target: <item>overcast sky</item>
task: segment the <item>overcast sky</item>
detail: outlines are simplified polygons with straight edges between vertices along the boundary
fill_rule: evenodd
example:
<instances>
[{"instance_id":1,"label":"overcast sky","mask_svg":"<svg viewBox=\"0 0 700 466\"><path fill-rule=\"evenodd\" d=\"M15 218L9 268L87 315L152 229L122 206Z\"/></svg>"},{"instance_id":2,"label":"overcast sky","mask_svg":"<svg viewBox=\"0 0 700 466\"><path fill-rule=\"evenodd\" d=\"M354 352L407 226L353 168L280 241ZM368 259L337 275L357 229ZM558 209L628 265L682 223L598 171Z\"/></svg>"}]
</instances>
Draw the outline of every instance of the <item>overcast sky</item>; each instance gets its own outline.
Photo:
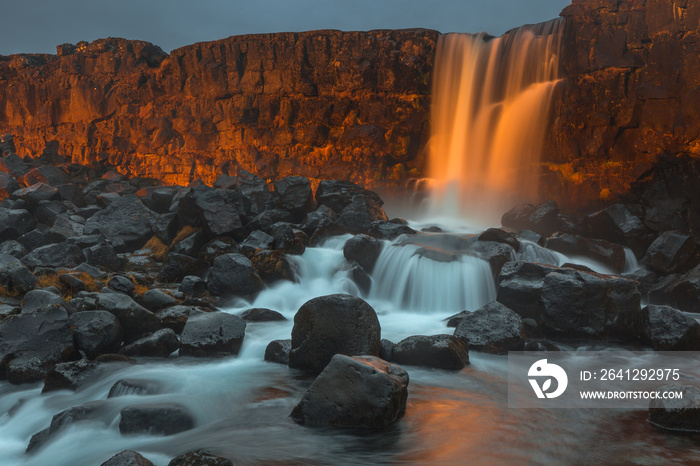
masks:
<instances>
[{"instance_id":1,"label":"overcast sky","mask_svg":"<svg viewBox=\"0 0 700 466\"><path fill-rule=\"evenodd\" d=\"M120 37L143 40L157 44L167 51L196 42L219 39L238 34L326 29L361 30L422 27L445 32L474 32L485 31L498 36L507 30L524 24L541 22L557 17L570 0L264 0L1 0L0 54L25 53L55 53L55 45L109 37Z\"/></svg>"}]
</instances>

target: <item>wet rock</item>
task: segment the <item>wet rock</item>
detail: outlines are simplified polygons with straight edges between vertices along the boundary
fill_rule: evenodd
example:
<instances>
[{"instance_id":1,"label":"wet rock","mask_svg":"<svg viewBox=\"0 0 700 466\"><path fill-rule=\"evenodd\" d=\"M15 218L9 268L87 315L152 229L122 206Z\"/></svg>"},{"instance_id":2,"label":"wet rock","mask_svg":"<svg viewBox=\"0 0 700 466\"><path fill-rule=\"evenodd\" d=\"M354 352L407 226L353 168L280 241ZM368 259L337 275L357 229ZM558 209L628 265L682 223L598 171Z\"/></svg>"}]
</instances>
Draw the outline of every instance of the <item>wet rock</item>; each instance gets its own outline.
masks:
<instances>
[{"instance_id":1,"label":"wet rock","mask_svg":"<svg viewBox=\"0 0 700 466\"><path fill-rule=\"evenodd\" d=\"M583 224L588 230L590 236L594 238L598 238L630 247L637 256L642 256L654 238L649 230L638 216L632 214L626 205L622 204L616 204L589 215L584 219Z\"/></svg>"},{"instance_id":2,"label":"wet rock","mask_svg":"<svg viewBox=\"0 0 700 466\"><path fill-rule=\"evenodd\" d=\"M0 200L8 198L13 192L20 189L20 187L15 178L6 172L0 171Z\"/></svg>"},{"instance_id":3,"label":"wet rock","mask_svg":"<svg viewBox=\"0 0 700 466\"><path fill-rule=\"evenodd\" d=\"M216 179L212 186L217 189L236 189L237 187L238 181L236 176L231 176L223 174L220 174Z\"/></svg>"},{"instance_id":4,"label":"wet rock","mask_svg":"<svg viewBox=\"0 0 700 466\"><path fill-rule=\"evenodd\" d=\"M62 214L57 215L52 227L48 230L46 237L51 241L56 242L60 242L70 238L83 235L84 227L81 223L74 221L66 215Z\"/></svg>"},{"instance_id":5,"label":"wet rock","mask_svg":"<svg viewBox=\"0 0 700 466\"><path fill-rule=\"evenodd\" d=\"M36 183L43 183L54 187L68 183L70 180L68 174L62 169L58 167L50 165L45 165L32 169L25 174L23 178L24 183L26 186L30 186Z\"/></svg>"},{"instance_id":6,"label":"wet rock","mask_svg":"<svg viewBox=\"0 0 700 466\"><path fill-rule=\"evenodd\" d=\"M16 240L25 247L29 251L48 244L48 240L46 238L44 233L38 229L34 229L24 234Z\"/></svg>"},{"instance_id":7,"label":"wet rock","mask_svg":"<svg viewBox=\"0 0 700 466\"><path fill-rule=\"evenodd\" d=\"M157 289L153 289L145 292L140 298L140 304L150 311L153 312L163 309L167 307L177 305L179 301L163 291Z\"/></svg>"},{"instance_id":8,"label":"wet rock","mask_svg":"<svg viewBox=\"0 0 700 466\"><path fill-rule=\"evenodd\" d=\"M659 388L659 392L682 392L682 398L666 399L662 398L651 400L649 404L649 422L655 426L666 430L682 432L700 432L700 388L691 385L671 384Z\"/></svg>"},{"instance_id":9,"label":"wet rock","mask_svg":"<svg viewBox=\"0 0 700 466\"><path fill-rule=\"evenodd\" d=\"M40 267L63 268L71 268L85 262L85 257L81 249L77 246L67 241L64 242L42 246L32 251L21 259L23 263L32 268Z\"/></svg>"},{"instance_id":10,"label":"wet rock","mask_svg":"<svg viewBox=\"0 0 700 466\"><path fill-rule=\"evenodd\" d=\"M222 312L214 312L210 313L195 311L191 311L181 335L180 355L185 356L205 357L237 355L242 345L245 334L246 323L240 317Z\"/></svg>"},{"instance_id":11,"label":"wet rock","mask_svg":"<svg viewBox=\"0 0 700 466\"><path fill-rule=\"evenodd\" d=\"M253 308L245 311L239 316L243 319L248 322L260 322L283 321L287 320L283 315L276 311L270 309L262 308Z\"/></svg>"},{"instance_id":12,"label":"wet rock","mask_svg":"<svg viewBox=\"0 0 700 466\"><path fill-rule=\"evenodd\" d=\"M14 256L12 257L20 258L27 254L28 252L22 244L17 241L13 240L3 242L0 246L0 254L4 254Z\"/></svg>"},{"instance_id":13,"label":"wet rock","mask_svg":"<svg viewBox=\"0 0 700 466\"><path fill-rule=\"evenodd\" d=\"M539 321L542 308L540 299L544 279L546 275L556 270L556 267L524 261L517 261L504 264L497 279L497 301L514 311L524 318L533 318Z\"/></svg>"},{"instance_id":14,"label":"wet rock","mask_svg":"<svg viewBox=\"0 0 700 466\"><path fill-rule=\"evenodd\" d=\"M51 309L10 316L0 322L0 377L5 378L11 383L16 384L36 382L44 379L49 370L59 363L77 359L78 354L74 346L73 337L69 324L68 315L64 309Z\"/></svg>"},{"instance_id":15,"label":"wet rock","mask_svg":"<svg viewBox=\"0 0 700 466\"><path fill-rule=\"evenodd\" d=\"M513 248L516 252L519 250L520 244L518 238L514 235L499 228L490 228L485 231L479 235L478 240L481 241L489 241L501 243L506 244Z\"/></svg>"},{"instance_id":16,"label":"wet rock","mask_svg":"<svg viewBox=\"0 0 700 466\"><path fill-rule=\"evenodd\" d=\"M238 238L242 237L243 227L238 209L240 195L236 191L216 189L203 187L191 189L179 200L178 213L179 222L181 226L188 225L204 227L208 234L213 236L226 235Z\"/></svg>"},{"instance_id":17,"label":"wet rock","mask_svg":"<svg viewBox=\"0 0 700 466\"><path fill-rule=\"evenodd\" d=\"M274 340L270 342L266 348L264 356L265 361L288 365L289 361L289 353L291 349L291 339L289 340Z\"/></svg>"},{"instance_id":18,"label":"wet rock","mask_svg":"<svg viewBox=\"0 0 700 466\"><path fill-rule=\"evenodd\" d=\"M461 320L472 312L470 311L465 310L451 316L446 319L445 318L446 324L447 328L456 328Z\"/></svg>"},{"instance_id":19,"label":"wet rock","mask_svg":"<svg viewBox=\"0 0 700 466\"><path fill-rule=\"evenodd\" d=\"M274 238L263 231L255 230L240 244L240 250L242 254L249 256L260 250L268 250L272 249L274 242Z\"/></svg>"},{"instance_id":20,"label":"wet rock","mask_svg":"<svg viewBox=\"0 0 700 466\"><path fill-rule=\"evenodd\" d=\"M8 209L0 207L0 241L16 239L34 229L36 225L36 221L27 210L19 209Z\"/></svg>"},{"instance_id":21,"label":"wet rock","mask_svg":"<svg viewBox=\"0 0 700 466\"><path fill-rule=\"evenodd\" d=\"M110 288L118 292L126 294L132 296L135 288L134 282L128 278L120 275L115 275L109 280L108 285Z\"/></svg>"},{"instance_id":22,"label":"wet rock","mask_svg":"<svg viewBox=\"0 0 700 466\"><path fill-rule=\"evenodd\" d=\"M252 257L252 261L256 272L267 285L281 280L298 281L298 269L295 263L289 259L283 251L258 250Z\"/></svg>"},{"instance_id":23,"label":"wet rock","mask_svg":"<svg viewBox=\"0 0 700 466\"><path fill-rule=\"evenodd\" d=\"M238 169L238 188L242 196L245 213L248 218L252 218L267 210L273 199L273 195L269 190L266 182L259 177L243 169Z\"/></svg>"},{"instance_id":24,"label":"wet rock","mask_svg":"<svg viewBox=\"0 0 700 466\"><path fill-rule=\"evenodd\" d=\"M84 422L92 422L101 421L106 425L108 421L105 419L109 416L111 421L111 413L105 401L93 401L85 404L67 409L53 416L49 427L38 433L32 436L26 451L28 453L36 452L57 435L64 430L77 423Z\"/></svg>"},{"instance_id":25,"label":"wet rock","mask_svg":"<svg viewBox=\"0 0 700 466\"><path fill-rule=\"evenodd\" d=\"M680 273L686 272L697 265L700 258L700 249L696 240L690 236L676 231L667 231L660 235L649 247L642 261L654 271L661 274Z\"/></svg>"},{"instance_id":26,"label":"wet rock","mask_svg":"<svg viewBox=\"0 0 700 466\"><path fill-rule=\"evenodd\" d=\"M618 325L623 336L636 337L643 343L650 346L656 351L698 351L700 347L700 323L678 310L668 306L649 305L640 310L633 310L621 316Z\"/></svg>"},{"instance_id":27,"label":"wet rock","mask_svg":"<svg viewBox=\"0 0 700 466\"><path fill-rule=\"evenodd\" d=\"M549 236L560 228L559 217L559 208L555 201L548 201L535 207L530 204L524 204L514 208L503 215L501 222L504 227L520 230L532 230L545 236Z\"/></svg>"},{"instance_id":28,"label":"wet rock","mask_svg":"<svg viewBox=\"0 0 700 466\"><path fill-rule=\"evenodd\" d=\"M173 283L181 280L187 276L197 276L201 277L206 276L210 264L202 260L186 255L172 252L168 254L160 274L160 279L167 283Z\"/></svg>"},{"instance_id":29,"label":"wet rock","mask_svg":"<svg viewBox=\"0 0 700 466\"><path fill-rule=\"evenodd\" d=\"M101 464L100 466L153 466L153 463L147 459L137 452L130 450L125 450L115 455L108 460Z\"/></svg>"},{"instance_id":30,"label":"wet rock","mask_svg":"<svg viewBox=\"0 0 700 466\"><path fill-rule=\"evenodd\" d=\"M342 267L342 270L347 271L349 277L355 284L360 292L365 296L369 295L372 284L372 280L369 274L354 260L346 262Z\"/></svg>"},{"instance_id":31,"label":"wet rock","mask_svg":"<svg viewBox=\"0 0 700 466\"><path fill-rule=\"evenodd\" d=\"M624 269L626 260L624 248L617 244L608 243L608 241L585 238L580 236L568 234L555 234L546 240L546 247L566 255L572 256L583 256L594 260L608 267L617 273L621 273Z\"/></svg>"},{"instance_id":32,"label":"wet rock","mask_svg":"<svg viewBox=\"0 0 700 466\"><path fill-rule=\"evenodd\" d=\"M393 356L393 352L396 344L386 339L381 339L380 344L380 352L379 357L386 361L391 361Z\"/></svg>"},{"instance_id":33,"label":"wet rock","mask_svg":"<svg viewBox=\"0 0 700 466\"><path fill-rule=\"evenodd\" d=\"M13 198L25 201L31 210L35 209L41 201L58 200L60 195L57 189L46 184L42 183L36 183L25 188L20 189L11 194Z\"/></svg>"},{"instance_id":34,"label":"wet rock","mask_svg":"<svg viewBox=\"0 0 700 466\"><path fill-rule=\"evenodd\" d=\"M32 312L51 307L61 308L67 311L69 314L74 312L74 308L59 295L46 290L31 290L22 298L22 312Z\"/></svg>"},{"instance_id":35,"label":"wet rock","mask_svg":"<svg viewBox=\"0 0 700 466\"><path fill-rule=\"evenodd\" d=\"M99 363L85 360L79 360L79 361L60 363L50 370L47 375L44 382L43 393L55 390L75 390L92 377L99 366Z\"/></svg>"},{"instance_id":36,"label":"wet rock","mask_svg":"<svg viewBox=\"0 0 700 466\"><path fill-rule=\"evenodd\" d=\"M371 198L363 195L356 195L348 205L341 210L338 216L337 223L347 231L354 234L363 233L370 233L373 229L373 223L376 221L384 221L388 220L384 211L381 206L383 204Z\"/></svg>"},{"instance_id":37,"label":"wet rock","mask_svg":"<svg viewBox=\"0 0 700 466\"><path fill-rule=\"evenodd\" d=\"M214 259L220 255L231 253L236 253L240 252L240 246L235 240L229 237L224 236L215 238L203 246L199 254L199 258L208 262L212 263Z\"/></svg>"},{"instance_id":38,"label":"wet rock","mask_svg":"<svg viewBox=\"0 0 700 466\"><path fill-rule=\"evenodd\" d=\"M341 211L352 202L355 195L359 195L367 198L380 206L384 203L377 194L349 181L333 180L324 180L319 183L315 196L318 205L328 207L338 214Z\"/></svg>"},{"instance_id":39,"label":"wet rock","mask_svg":"<svg viewBox=\"0 0 700 466\"><path fill-rule=\"evenodd\" d=\"M312 299L301 306L294 318L294 326L292 332L292 348L290 352L289 366L313 372L320 372L335 354L360 355L379 355L381 330L375 311L362 299L348 295L336 294Z\"/></svg>"},{"instance_id":40,"label":"wet rock","mask_svg":"<svg viewBox=\"0 0 700 466\"><path fill-rule=\"evenodd\" d=\"M309 388L291 414L292 419L301 424L312 425L364 428L383 428L398 420L405 412L409 378L407 373L400 367L372 356L354 357L336 354Z\"/></svg>"},{"instance_id":41,"label":"wet rock","mask_svg":"<svg viewBox=\"0 0 700 466\"><path fill-rule=\"evenodd\" d=\"M700 307L700 265L682 275L674 274L668 276L661 280L652 287L649 292L649 299L652 304L667 304L686 312L697 312Z\"/></svg>"},{"instance_id":42,"label":"wet rock","mask_svg":"<svg viewBox=\"0 0 700 466\"><path fill-rule=\"evenodd\" d=\"M122 435L139 434L162 435L171 435L192 429L195 425L193 417L185 407L177 404L153 404L149 405L142 405L124 408L121 412L121 418L119 424L119 430Z\"/></svg>"},{"instance_id":43,"label":"wet rock","mask_svg":"<svg viewBox=\"0 0 700 466\"><path fill-rule=\"evenodd\" d=\"M349 260L355 260L367 273L371 273L382 249L382 243L373 237L366 235L356 235L348 240L343 247L343 253L345 258Z\"/></svg>"},{"instance_id":44,"label":"wet rock","mask_svg":"<svg viewBox=\"0 0 700 466\"><path fill-rule=\"evenodd\" d=\"M276 250L281 250L288 254L302 255L305 250L304 242L300 239L298 234L299 230L295 231L290 224L284 223L277 223L272 226L270 230L271 235L274 239L273 248Z\"/></svg>"},{"instance_id":45,"label":"wet rock","mask_svg":"<svg viewBox=\"0 0 700 466\"><path fill-rule=\"evenodd\" d=\"M108 293L103 291L97 298L97 305L101 308L113 314L119 321L123 330L123 337L126 344L131 343L143 337L160 329L160 320L152 313L137 303L131 298L123 293L113 292Z\"/></svg>"},{"instance_id":46,"label":"wet rock","mask_svg":"<svg viewBox=\"0 0 700 466\"><path fill-rule=\"evenodd\" d=\"M191 451L172 459L168 464L168 466L233 466L233 463L227 458L216 456L205 450L199 449L200 450Z\"/></svg>"},{"instance_id":47,"label":"wet rock","mask_svg":"<svg viewBox=\"0 0 700 466\"><path fill-rule=\"evenodd\" d=\"M313 236L317 229L322 226L335 223L337 219L337 215L335 211L326 205L320 205L317 210L309 213L301 226L302 231L309 237Z\"/></svg>"},{"instance_id":48,"label":"wet rock","mask_svg":"<svg viewBox=\"0 0 700 466\"><path fill-rule=\"evenodd\" d=\"M155 332L151 335L140 339L122 348L118 353L130 356L155 357L166 358L180 347L180 343L174 331L168 327Z\"/></svg>"},{"instance_id":49,"label":"wet rock","mask_svg":"<svg viewBox=\"0 0 700 466\"><path fill-rule=\"evenodd\" d=\"M197 297L203 295L207 290L207 284L206 280L196 276L187 276L183 278L181 283L179 287L179 291L188 295Z\"/></svg>"},{"instance_id":50,"label":"wet rock","mask_svg":"<svg viewBox=\"0 0 700 466\"><path fill-rule=\"evenodd\" d=\"M117 318L109 312L105 311L84 311L77 312L70 316L70 327L72 328L76 346L80 350L84 352L89 359L95 359L98 355L103 354L116 353L120 348L123 337L123 332L122 327Z\"/></svg>"},{"instance_id":51,"label":"wet rock","mask_svg":"<svg viewBox=\"0 0 700 466\"><path fill-rule=\"evenodd\" d=\"M159 382L142 379L124 378L119 380L111 387L107 397L108 399L122 396L135 395L154 395L162 392L162 388Z\"/></svg>"},{"instance_id":52,"label":"wet rock","mask_svg":"<svg viewBox=\"0 0 700 466\"><path fill-rule=\"evenodd\" d=\"M116 238L132 250L141 248L151 237L153 233L151 225L156 219L156 213L146 208L137 196L132 194L119 197L103 210L96 213L87 219L84 229L85 234L89 235L96 234L101 234L109 239Z\"/></svg>"},{"instance_id":53,"label":"wet rock","mask_svg":"<svg viewBox=\"0 0 700 466\"><path fill-rule=\"evenodd\" d=\"M510 351L522 351L524 347L524 325L519 315L499 302L494 301L464 316L457 325L454 336L468 344L470 349L495 354L506 354Z\"/></svg>"},{"instance_id":54,"label":"wet rock","mask_svg":"<svg viewBox=\"0 0 700 466\"><path fill-rule=\"evenodd\" d=\"M195 232L187 237L176 243L171 246L170 251L172 253L184 254L193 257L197 257L206 240L206 236L204 232L200 230Z\"/></svg>"},{"instance_id":55,"label":"wet rock","mask_svg":"<svg viewBox=\"0 0 700 466\"><path fill-rule=\"evenodd\" d=\"M225 297L254 294L262 288L262 281L256 273L252 262L247 258L241 254L233 254L220 255L215 259L207 277L207 286L209 291L212 295Z\"/></svg>"},{"instance_id":56,"label":"wet rock","mask_svg":"<svg viewBox=\"0 0 700 466\"><path fill-rule=\"evenodd\" d=\"M557 336L591 338L599 338L607 336L613 331L621 315L639 309L641 297L638 282L620 277L608 276L582 272L571 269L560 269L547 275L544 279L541 293L542 311L541 320L538 322L547 336Z\"/></svg>"},{"instance_id":57,"label":"wet rock","mask_svg":"<svg viewBox=\"0 0 700 466\"><path fill-rule=\"evenodd\" d=\"M201 309L195 306L181 305L174 305L156 312L156 316L160 319L162 327L172 329L175 333L180 334L184 328L190 313L193 311L201 311Z\"/></svg>"},{"instance_id":58,"label":"wet rock","mask_svg":"<svg viewBox=\"0 0 700 466\"><path fill-rule=\"evenodd\" d=\"M313 205L313 195L310 183L307 178L296 176L289 176L273 182L275 190L280 199L281 206L291 214L293 218L292 222L299 222L304 220L306 213L312 209Z\"/></svg>"},{"instance_id":59,"label":"wet rock","mask_svg":"<svg viewBox=\"0 0 700 466\"><path fill-rule=\"evenodd\" d=\"M498 276L504 264L516 260L517 256L514 249L509 245L503 243L490 241L478 241L473 243L469 252L489 263L494 276Z\"/></svg>"},{"instance_id":60,"label":"wet rock","mask_svg":"<svg viewBox=\"0 0 700 466\"><path fill-rule=\"evenodd\" d=\"M13 256L4 254L0 254L0 285L10 292L15 292L20 294L25 293L35 288L37 281L36 277L24 266L21 261Z\"/></svg>"},{"instance_id":61,"label":"wet rock","mask_svg":"<svg viewBox=\"0 0 700 466\"><path fill-rule=\"evenodd\" d=\"M171 244L177 235L178 231L177 226L178 226L177 215L176 213L170 213L158 215L152 225L154 235L165 244Z\"/></svg>"},{"instance_id":62,"label":"wet rock","mask_svg":"<svg viewBox=\"0 0 700 466\"><path fill-rule=\"evenodd\" d=\"M413 365L450 370L460 370L469 364L468 347L463 341L451 335L445 335L423 336L419 335L409 337L397 343L393 349L391 361L400 364Z\"/></svg>"}]
</instances>

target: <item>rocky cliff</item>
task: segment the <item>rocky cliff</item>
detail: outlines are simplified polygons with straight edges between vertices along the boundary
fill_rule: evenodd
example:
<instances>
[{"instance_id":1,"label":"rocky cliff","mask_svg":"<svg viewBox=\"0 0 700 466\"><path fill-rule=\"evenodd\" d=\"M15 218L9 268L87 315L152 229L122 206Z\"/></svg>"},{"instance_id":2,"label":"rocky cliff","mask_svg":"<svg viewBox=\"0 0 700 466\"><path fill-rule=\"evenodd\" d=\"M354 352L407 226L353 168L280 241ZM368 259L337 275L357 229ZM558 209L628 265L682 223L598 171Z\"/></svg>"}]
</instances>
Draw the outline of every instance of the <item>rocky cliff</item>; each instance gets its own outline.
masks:
<instances>
[{"instance_id":1,"label":"rocky cliff","mask_svg":"<svg viewBox=\"0 0 700 466\"><path fill-rule=\"evenodd\" d=\"M700 3L692 0L575 0L561 13L566 21L563 48L564 78L554 98L554 107L547 156L552 183L542 183L549 188L549 195L565 202L613 198L628 191L631 183L654 165L661 154L700 156L700 8Z\"/></svg>"},{"instance_id":2,"label":"rocky cliff","mask_svg":"<svg viewBox=\"0 0 700 466\"><path fill-rule=\"evenodd\" d=\"M0 133L12 133L19 155L37 155L48 149L70 157L74 162L89 163L107 159L124 173L157 178L167 183L184 184L197 178L211 183L219 173L235 175L241 167L268 179L297 174L313 178L344 178L369 186L423 175L425 146L428 138L431 74L438 32L425 30L358 32L325 31L242 36L184 47L167 54L149 43L116 39L60 46L57 55L20 55L0 58ZM556 91L546 146L544 196L558 200L565 208L613 199L629 190L631 182L651 168L661 154L698 156L700 147L700 4L691 0L575 0L561 13L565 20L562 80Z\"/></svg>"},{"instance_id":3,"label":"rocky cliff","mask_svg":"<svg viewBox=\"0 0 700 466\"><path fill-rule=\"evenodd\" d=\"M426 30L359 32L325 31L241 36L179 48L168 55L152 44L114 38L57 47L57 55L18 55L0 58L0 133L13 133L18 155L37 155L46 150L56 151L78 163L89 163L107 159L125 173L156 178L168 183L183 184L197 178L211 183L219 173L236 175L239 166L269 179L295 174L316 178L344 178L370 185L378 179L403 177L412 167L421 166L419 155L428 130L428 100L433 56L438 33Z\"/></svg>"}]
</instances>

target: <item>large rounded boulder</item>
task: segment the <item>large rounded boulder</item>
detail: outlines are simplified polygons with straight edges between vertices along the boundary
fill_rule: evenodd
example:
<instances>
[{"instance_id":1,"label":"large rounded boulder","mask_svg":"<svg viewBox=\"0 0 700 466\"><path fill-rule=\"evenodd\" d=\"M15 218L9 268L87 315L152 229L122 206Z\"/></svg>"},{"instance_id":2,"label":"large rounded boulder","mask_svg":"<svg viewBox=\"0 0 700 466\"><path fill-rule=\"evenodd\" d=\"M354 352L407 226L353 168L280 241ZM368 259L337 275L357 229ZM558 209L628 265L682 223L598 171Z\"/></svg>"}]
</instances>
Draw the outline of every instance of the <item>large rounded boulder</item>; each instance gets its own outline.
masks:
<instances>
[{"instance_id":1,"label":"large rounded boulder","mask_svg":"<svg viewBox=\"0 0 700 466\"><path fill-rule=\"evenodd\" d=\"M242 254L234 253L217 256L207 276L207 283L209 291L212 295L226 297L241 295L250 295L259 291L262 287L262 281L256 272L252 262Z\"/></svg>"},{"instance_id":2,"label":"large rounded boulder","mask_svg":"<svg viewBox=\"0 0 700 466\"><path fill-rule=\"evenodd\" d=\"M415 365L450 370L460 370L469 364L468 351L468 345L463 341L451 335L439 335L427 336L417 335L406 338L395 345L391 353L391 361L400 364Z\"/></svg>"},{"instance_id":3,"label":"large rounded boulder","mask_svg":"<svg viewBox=\"0 0 700 466\"><path fill-rule=\"evenodd\" d=\"M470 349L497 354L505 354L509 351L522 351L524 347L524 325L521 317L515 312L499 302L494 301L470 313L466 313L457 325L454 336L469 344Z\"/></svg>"},{"instance_id":4,"label":"large rounded boulder","mask_svg":"<svg viewBox=\"0 0 700 466\"><path fill-rule=\"evenodd\" d=\"M383 428L400 418L405 412L409 379L408 374L400 367L373 356L353 357L337 354L330 362L309 388L291 414L292 419L301 424L361 428Z\"/></svg>"},{"instance_id":5,"label":"large rounded boulder","mask_svg":"<svg viewBox=\"0 0 700 466\"><path fill-rule=\"evenodd\" d=\"M289 357L289 366L313 372L320 372L336 354L354 355L369 355L378 356L380 349L381 329L376 313L372 307L360 298L343 294L336 294L315 298L302 305L294 317L294 326L292 332L292 347Z\"/></svg>"}]
</instances>

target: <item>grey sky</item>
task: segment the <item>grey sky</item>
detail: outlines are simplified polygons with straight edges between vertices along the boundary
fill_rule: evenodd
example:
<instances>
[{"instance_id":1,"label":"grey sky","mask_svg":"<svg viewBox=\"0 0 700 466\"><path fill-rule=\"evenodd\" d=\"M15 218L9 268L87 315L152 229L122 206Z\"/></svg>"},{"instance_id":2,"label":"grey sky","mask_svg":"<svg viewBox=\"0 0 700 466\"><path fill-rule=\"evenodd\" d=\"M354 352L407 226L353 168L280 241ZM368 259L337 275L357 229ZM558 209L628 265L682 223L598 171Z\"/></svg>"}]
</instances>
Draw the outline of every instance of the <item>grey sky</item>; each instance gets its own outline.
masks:
<instances>
[{"instance_id":1,"label":"grey sky","mask_svg":"<svg viewBox=\"0 0 700 466\"><path fill-rule=\"evenodd\" d=\"M478 32L483 30L496 35L523 24L535 23L554 18L570 1L566 0L258 0L1 0L3 23L0 27L0 54L25 53L55 53L55 45L112 36L144 40L157 44L167 51L196 42L219 39L238 34L326 29L360 30L421 27L447 32Z\"/></svg>"}]
</instances>

